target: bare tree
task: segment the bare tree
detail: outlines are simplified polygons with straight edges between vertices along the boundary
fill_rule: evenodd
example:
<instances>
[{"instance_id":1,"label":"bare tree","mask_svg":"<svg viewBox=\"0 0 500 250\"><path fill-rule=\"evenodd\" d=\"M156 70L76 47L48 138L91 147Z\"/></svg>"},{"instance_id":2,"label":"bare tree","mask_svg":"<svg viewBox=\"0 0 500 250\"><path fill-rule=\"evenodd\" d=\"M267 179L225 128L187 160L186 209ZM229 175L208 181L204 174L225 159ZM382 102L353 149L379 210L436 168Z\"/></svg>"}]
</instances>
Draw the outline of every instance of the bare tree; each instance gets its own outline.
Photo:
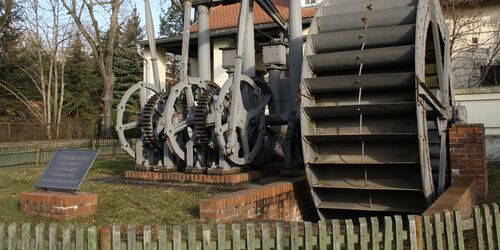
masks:
<instances>
[{"instance_id":1,"label":"bare tree","mask_svg":"<svg viewBox=\"0 0 500 250\"><path fill-rule=\"evenodd\" d=\"M102 135L108 138L112 137L112 119L113 95L115 80L115 75L113 71L113 56L119 28L118 17L123 0L111 0L107 1L91 0L61 0L64 6L74 21L79 30L92 49L93 56L97 63L103 84L102 105ZM98 10L109 14L109 31L103 32L96 16Z\"/></svg>"},{"instance_id":2,"label":"bare tree","mask_svg":"<svg viewBox=\"0 0 500 250\"><path fill-rule=\"evenodd\" d=\"M0 33L3 32L4 27L7 23L9 19L10 19L12 15L12 11L14 7L14 0L6 0L4 1L2 0L2 2L0 2Z\"/></svg>"},{"instance_id":3,"label":"bare tree","mask_svg":"<svg viewBox=\"0 0 500 250\"><path fill-rule=\"evenodd\" d=\"M45 125L47 137L51 139L59 136L59 126L62 116L62 108L64 101L64 78L65 56L62 48L70 37L71 27L61 21L61 13L62 7L59 0L49 0L45 2L46 6L41 6L38 0L27 1L22 11L24 28L25 32L24 36L27 46L26 54L31 58L33 64L16 64L17 67L28 77L40 96L42 104L31 98L16 87L16 84L4 81L0 82L0 86L22 103L38 122ZM54 129L55 124L55 134L53 134Z\"/></svg>"},{"instance_id":4,"label":"bare tree","mask_svg":"<svg viewBox=\"0 0 500 250\"><path fill-rule=\"evenodd\" d=\"M455 78L455 83L456 87L471 87L485 84L485 79L492 67L496 63L495 59L499 52L500 43L499 30L499 20L494 17L494 11L487 7L479 0L462 1L450 0L442 0L443 11L450 28L450 49L452 64L452 71Z\"/></svg>"}]
</instances>

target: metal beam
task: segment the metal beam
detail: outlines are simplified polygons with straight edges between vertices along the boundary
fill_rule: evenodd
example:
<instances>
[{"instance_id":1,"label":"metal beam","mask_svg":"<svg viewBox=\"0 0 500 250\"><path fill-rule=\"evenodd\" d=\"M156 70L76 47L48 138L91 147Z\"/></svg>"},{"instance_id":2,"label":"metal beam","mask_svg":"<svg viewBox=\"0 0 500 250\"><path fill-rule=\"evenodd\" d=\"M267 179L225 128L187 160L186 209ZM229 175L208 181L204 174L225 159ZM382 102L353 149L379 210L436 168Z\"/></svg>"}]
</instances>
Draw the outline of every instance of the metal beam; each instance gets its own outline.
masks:
<instances>
[{"instance_id":1,"label":"metal beam","mask_svg":"<svg viewBox=\"0 0 500 250\"><path fill-rule=\"evenodd\" d=\"M278 23L279 28L283 30L283 31L287 31L288 26L284 18L283 18L274 4L271 0L255 0L261 7L273 20L277 25Z\"/></svg>"},{"instance_id":2,"label":"metal beam","mask_svg":"<svg viewBox=\"0 0 500 250\"><path fill-rule=\"evenodd\" d=\"M158 67L156 48L155 36L154 27L151 11L150 3L149 0L145 0L144 2L146 17L146 24L147 34L149 45L151 57L150 59L152 67L154 84L157 88L161 89L159 72Z\"/></svg>"}]
</instances>

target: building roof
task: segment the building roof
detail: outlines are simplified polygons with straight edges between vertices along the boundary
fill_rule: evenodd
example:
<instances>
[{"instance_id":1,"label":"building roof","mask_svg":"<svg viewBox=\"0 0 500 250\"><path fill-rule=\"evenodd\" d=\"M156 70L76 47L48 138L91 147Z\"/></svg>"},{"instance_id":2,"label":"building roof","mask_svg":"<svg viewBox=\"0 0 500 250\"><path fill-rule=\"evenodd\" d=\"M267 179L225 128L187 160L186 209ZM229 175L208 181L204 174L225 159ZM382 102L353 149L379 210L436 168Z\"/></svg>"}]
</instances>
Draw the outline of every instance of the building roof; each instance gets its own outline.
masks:
<instances>
[{"instance_id":1,"label":"building roof","mask_svg":"<svg viewBox=\"0 0 500 250\"><path fill-rule=\"evenodd\" d=\"M214 6L210 10L210 31L217 31L236 28L238 25L238 20L240 7L240 3L234 3L236 4ZM268 24L273 22L272 18L256 3L254 6L254 21L255 25ZM281 15L285 20L289 20L288 0L272 0ZM302 18L312 18L316 13L316 8L314 7L302 8ZM198 23L194 23L191 29L192 32L198 32Z\"/></svg>"}]
</instances>

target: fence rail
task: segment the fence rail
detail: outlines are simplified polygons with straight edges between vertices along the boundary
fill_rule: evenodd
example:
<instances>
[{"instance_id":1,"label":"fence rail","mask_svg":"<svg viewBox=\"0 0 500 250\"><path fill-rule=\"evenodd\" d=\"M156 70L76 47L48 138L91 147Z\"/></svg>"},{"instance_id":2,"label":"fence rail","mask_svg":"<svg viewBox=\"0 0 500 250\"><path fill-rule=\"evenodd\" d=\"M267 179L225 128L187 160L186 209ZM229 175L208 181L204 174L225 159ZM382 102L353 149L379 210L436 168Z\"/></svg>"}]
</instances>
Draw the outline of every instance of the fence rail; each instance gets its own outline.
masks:
<instances>
[{"instance_id":1,"label":"fence rail","mask_svg":"<svg viewBox=\"0 0 500 250\"><path fill-rule=\"evenodd\" d=\"M370 249L468 249L464 237L464 233L474 233L476 249L500 249L500 216L497 204L474 207L473 219L463 220L458 210L451 212L446 210L442 213L437 213L431 216L388 216L379 221L377 217L342 220L321 221L316 224L310 222L298 223L248 223L243 227L239 224L232 224L230 228L223 224L214 226L204 225L200 228L194 225L188 225L186 229L179 226L168 227L164 224L154 228L149 224L142 227L114 225L110 228L85 227L81 225L73 226L67 224L61 227L56 224L51 224L48 229L42 224L35 225L34 230L30 224L23 224L20 228L15 223L8 225L0 223L0 250L29 249L78 249L103 249L122 250L140 249L149 250L153 249L164 250L253 250L257 249L266 250L285 250Z\"/></svg>"},{"instance_id":2,"label":"fence rail","mask_svg":"<svg viewBox=\"0 0 500 250\"><path fill-rule=\"evenodd\" d=\"M98 127L97 123L84 120L84 121L77 120L79 121L68 122L64 122L57 124L48 124L24 122L17 123L11 122L0 122L0 142L23 141L37 140L60 139L71 139L92 138L96 138L98 131Z\"/></svg>"},{"instance_id":3,"label":"fence rail","mask_svg":"<svg viewBox=\"0 0 500 250\"><path fill-rule=\"evenodd\" d=\"M20 166L33 164L37 165L48 163L55 152L59 149L92 149L100 151L99 156L108 156L122 154L126 153L121 148L120 140L114 139L90 139L88 140L78 140L67 142L61 142L27 146L4 147L0 147L0 167ZM131 145L135 143L135 141L131 141Z\"/></svg>"}]
</instances>

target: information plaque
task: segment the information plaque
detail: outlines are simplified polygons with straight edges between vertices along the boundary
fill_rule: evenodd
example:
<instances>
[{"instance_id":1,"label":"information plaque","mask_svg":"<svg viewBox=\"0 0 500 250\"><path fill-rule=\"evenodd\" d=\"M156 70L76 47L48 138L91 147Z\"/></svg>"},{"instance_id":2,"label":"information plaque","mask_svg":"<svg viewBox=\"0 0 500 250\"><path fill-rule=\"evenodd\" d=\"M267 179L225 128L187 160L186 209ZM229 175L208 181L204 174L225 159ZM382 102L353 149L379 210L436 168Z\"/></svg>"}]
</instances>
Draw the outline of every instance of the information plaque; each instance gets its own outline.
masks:
<instances>
[{"instance_id":1,"label":"information plaque","mask_svg":"<svg viewBox=\"0 0 500 250\"><path fill-rule=\"evenodd\" d=\"M98 154L98 151L90 150L57 150L44 173L36 185L37 188L45 189L47 190L73 192L78 190Z\"/></svg>"}]
</instances>

